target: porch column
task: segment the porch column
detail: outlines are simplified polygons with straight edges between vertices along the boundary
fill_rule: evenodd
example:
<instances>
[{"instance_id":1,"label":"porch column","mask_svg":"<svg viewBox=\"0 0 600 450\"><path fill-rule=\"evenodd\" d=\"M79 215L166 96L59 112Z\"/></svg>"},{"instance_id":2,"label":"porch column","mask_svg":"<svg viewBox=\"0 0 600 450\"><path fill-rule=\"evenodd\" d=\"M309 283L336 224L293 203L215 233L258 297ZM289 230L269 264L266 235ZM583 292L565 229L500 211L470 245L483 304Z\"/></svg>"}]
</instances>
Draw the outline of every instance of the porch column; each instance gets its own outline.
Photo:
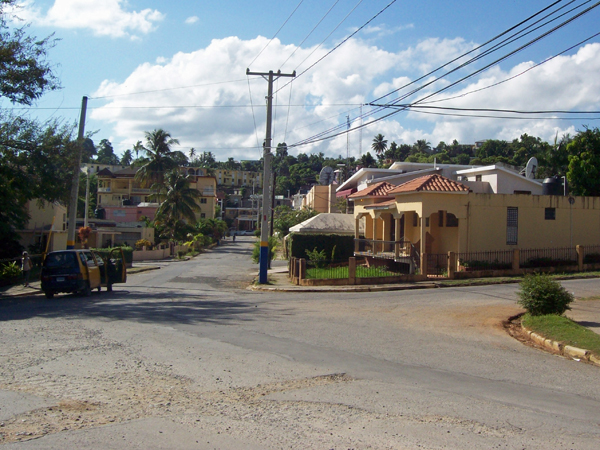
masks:
<instances>
[{"instance_id":1,"label":"porch column","mask_svg":"<svg viewBox=\"0 0 600 450\"><path fill-rule=\"evenodd\" d=\"M400 235L401 227L400 225L401 217L396 217L392 216L395 221L395 240L394 247L395 259L398 260L400 255L400 242L402 241L402 237Z\"/></svg>"},{"instance_id":2,"label":"porch column","mask_svg":"<svg viewBox=\"0 0 600 450\"><path fill-rule=\"evenodd\" d=\"M423 211L420 218L420 251L421 273L423 275L427 275L427 258L425 253L426 251L426 219L424 216Z\"/></svg>"},{"instance_id":3,"label":"porch column","mask_svg":"<svg viewBox=\"0 0 600 450\"><path fill-rule=\"evenodd\" d=\"M359 251L359 244L358 240L360 237L360 221L361 217L360 215L355 217L355 229L354 238L355 236L354 245L354 251L355 253Z\"/></svg>"}]
</instances>

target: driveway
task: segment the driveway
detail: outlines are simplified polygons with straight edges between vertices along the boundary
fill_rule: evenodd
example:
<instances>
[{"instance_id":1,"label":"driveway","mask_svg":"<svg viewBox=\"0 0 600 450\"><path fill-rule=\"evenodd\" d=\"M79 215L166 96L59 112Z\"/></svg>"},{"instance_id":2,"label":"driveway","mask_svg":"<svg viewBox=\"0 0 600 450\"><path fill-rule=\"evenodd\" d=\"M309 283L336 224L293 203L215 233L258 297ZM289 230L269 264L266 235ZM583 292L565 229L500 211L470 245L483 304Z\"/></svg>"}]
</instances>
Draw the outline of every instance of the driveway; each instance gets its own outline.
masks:
<instances>
[{"instance_id":1,"label":"driveway","mask_svg":"<svg viewBox=\"0 0 600 450\"><path fill-rule=\"evenodd\" d=\"M266 293L242 289L258 271L249 260L252 238L239 238L190 261L166 264L159 270L135 275L112 293L95 293L88 299L65 295L51 301L38 297L0 300L0 418L4 447L18 449L69 448L191 448L453 448L596 449L600 438L600 368L559 357L525 346L505 334L500 322L520 310L515 303L515 285L370 293ZM566 281L565 285L579 296L596 295L600 290L600 281ZM591 303L587 302L572 312L582 314Z\"/></svg>"}]
</instances>

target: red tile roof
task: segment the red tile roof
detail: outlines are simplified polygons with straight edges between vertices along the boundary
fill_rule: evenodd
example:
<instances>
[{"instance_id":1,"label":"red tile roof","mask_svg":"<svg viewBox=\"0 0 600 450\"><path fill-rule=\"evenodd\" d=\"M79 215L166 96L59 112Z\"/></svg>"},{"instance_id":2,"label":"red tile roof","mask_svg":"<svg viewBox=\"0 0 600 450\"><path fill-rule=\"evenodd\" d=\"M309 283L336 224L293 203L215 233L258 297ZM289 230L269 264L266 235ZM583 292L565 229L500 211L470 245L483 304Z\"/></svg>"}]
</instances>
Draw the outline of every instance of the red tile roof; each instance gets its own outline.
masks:
<instances>
[{"instance_id":1,"label":"red tile roof","mask_svg":"<svg viewBox=\"0 0 600 450\"><path fill-rule=\"evenodd\" d=\"M374 184L360 191L356 192L352 194L348 197L350 199L368 197L386 197L390 191L397 187L389 183L382 181Z\"/></svg>"},{"instance_id":2,"label":"red tile roof","mask_svg":"<svg viewBox=\"0 0 600 450\"><path fill-rule=\"evenodd\" d=\"M463 184L444 177L438 174L429 175L414 179L398 186L394 189L388 192L388 194L396 194L412 192L469 192L469 188Z\"/></svg>"}]
</instances>

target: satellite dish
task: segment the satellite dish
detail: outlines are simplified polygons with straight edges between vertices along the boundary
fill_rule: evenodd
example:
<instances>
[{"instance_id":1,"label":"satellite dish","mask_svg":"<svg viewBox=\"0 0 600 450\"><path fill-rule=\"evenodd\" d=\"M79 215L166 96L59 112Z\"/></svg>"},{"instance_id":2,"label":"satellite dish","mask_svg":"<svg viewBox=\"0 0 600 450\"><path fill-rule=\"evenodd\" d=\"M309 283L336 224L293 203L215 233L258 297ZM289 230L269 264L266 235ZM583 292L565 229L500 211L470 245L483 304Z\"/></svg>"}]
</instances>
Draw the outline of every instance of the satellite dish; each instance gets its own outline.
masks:
<instances>
[{"instance_id":1,"label":"satellite dish","mask_svg":"<svg viewBox=\"0 0 600 450\"><path fill-rule=\"evenodd\" d=\"M534 179L535 177L538 166L538 162L536 158L535 157L531 157L527 163L525 171L525 174L526 178Z\"/></svg>"},{"instance_id":2,"label":"satellite dish","mask_svg":"<svg viewBox=\"0 0 600 450\"><path fill-rule=\"evenodd\" d=\"M322 185L331 185L334 179L334 169L328 166L324 166L320 172L319 179L319 184Z\"/></svg>"}]
</instances>

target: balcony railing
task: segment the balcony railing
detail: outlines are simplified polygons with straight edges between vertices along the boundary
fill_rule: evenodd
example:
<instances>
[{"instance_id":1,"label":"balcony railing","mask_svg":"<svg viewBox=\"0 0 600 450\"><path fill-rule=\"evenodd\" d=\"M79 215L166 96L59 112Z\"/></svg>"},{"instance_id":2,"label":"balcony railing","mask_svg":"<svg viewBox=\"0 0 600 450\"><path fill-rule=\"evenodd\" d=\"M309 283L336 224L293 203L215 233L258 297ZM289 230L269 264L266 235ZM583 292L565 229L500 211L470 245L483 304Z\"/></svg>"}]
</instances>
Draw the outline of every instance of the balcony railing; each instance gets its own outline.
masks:
<instances>
[{"instance_id":1,"label":"balcony railing","mask_svg":"<svg viewBox=\"0 0 600 450\"><path fill-rule=\"evenodd\" d=\"M98 190L99 193L109 193L111 192L111 188L109 187L99 187Z\"/></svg>"},{"instance_id":2,"label":"balcony railing","mask_svg":"<svg viewBox=\"0 0 600 450\"><path fill-rule=\"evenodd\" d=\"M152 189L135 187L132 187L131 191L132 193L149 194L154 192Z\"/></svg>"}]
</instances>

